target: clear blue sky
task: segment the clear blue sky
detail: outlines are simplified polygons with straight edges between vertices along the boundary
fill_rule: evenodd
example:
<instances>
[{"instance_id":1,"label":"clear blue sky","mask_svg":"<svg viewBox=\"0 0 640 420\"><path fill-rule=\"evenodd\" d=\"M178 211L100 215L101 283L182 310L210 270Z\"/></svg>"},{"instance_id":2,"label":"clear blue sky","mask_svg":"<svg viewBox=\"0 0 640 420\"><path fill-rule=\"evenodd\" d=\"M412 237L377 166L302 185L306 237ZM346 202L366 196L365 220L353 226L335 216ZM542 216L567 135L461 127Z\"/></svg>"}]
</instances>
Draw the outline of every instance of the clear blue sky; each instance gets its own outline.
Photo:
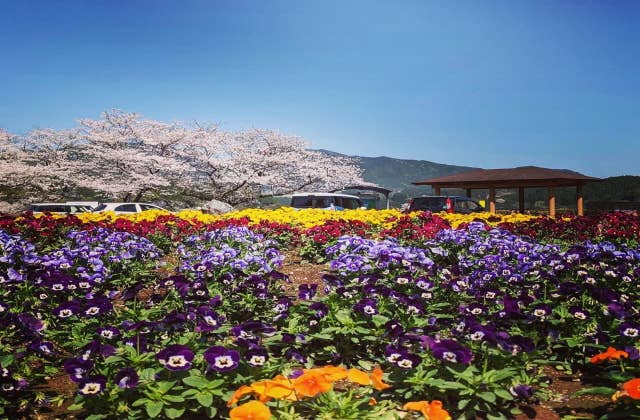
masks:
<instances>
[{"instance_id":1,"label":"clear blue sky","mask_svg":"<svg viewBox=\"0 0 640 420\"><path fill-rule=\"evenodd\" d=\"M71 128L80 117L97 118L104 109L119 108L161 120L218 122L228 129L271 128L306 138L312 146L350 154L431 160L435 162L489 168L529 165L573 169L592 176L640 175L640 1L535 0L405 1L294 0L162 1L111 0L61 1L0 0L0 126L18 134L35 127Z\"/></svg>"}]
</instances>

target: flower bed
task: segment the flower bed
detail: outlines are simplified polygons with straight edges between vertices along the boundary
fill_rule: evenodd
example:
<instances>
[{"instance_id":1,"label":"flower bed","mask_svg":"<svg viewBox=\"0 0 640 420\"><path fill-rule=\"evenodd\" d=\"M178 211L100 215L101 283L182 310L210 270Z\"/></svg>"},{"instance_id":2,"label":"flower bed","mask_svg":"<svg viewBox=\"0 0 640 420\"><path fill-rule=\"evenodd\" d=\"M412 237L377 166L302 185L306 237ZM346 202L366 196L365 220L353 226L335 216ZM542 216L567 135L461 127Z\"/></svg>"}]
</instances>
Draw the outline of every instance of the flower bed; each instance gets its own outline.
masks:
<instances>
[{"instance_id":1,"label":"flower bed","mask_svg":"<svg viewBox=\"0 0 640 420\"><path fill-rule=\"evenodd\" d=\"M601 221L616 241L604 242L599 234L574 240L541 241L542 234L525 236L469 218L452 229L449 219L427 213L390 216L386 211L364 220L345 218L324 220L298 212L302 221L285 223L285 219L254 217L250 213L224 219L206 215L186 219L176 215L142 215L140 220L18 217L0 219L0 357L1 377L0 410L7 416L42 413L66 398L40 390L47 377L63 372L73 381L76 395L68 410L93 418L175 418L186 416L253 418L358 418L391 417L406 411L430 418L465 417L507 418L518 414L520 406L545 397L544 367L553 366L569 371L588 370L601 381L599 388L583 390L613 397L612 409L636 411L640 323L640 254L637 231L628 227L639 221L608 214ZM296 295L286 294L288 277L279 271L285 246L308 258L327 263L323 284L301 284ZM502 225L516 231L545 225L527 221ZM567 230L585 221L565 219Z\"/></svg>"}]
</instances>

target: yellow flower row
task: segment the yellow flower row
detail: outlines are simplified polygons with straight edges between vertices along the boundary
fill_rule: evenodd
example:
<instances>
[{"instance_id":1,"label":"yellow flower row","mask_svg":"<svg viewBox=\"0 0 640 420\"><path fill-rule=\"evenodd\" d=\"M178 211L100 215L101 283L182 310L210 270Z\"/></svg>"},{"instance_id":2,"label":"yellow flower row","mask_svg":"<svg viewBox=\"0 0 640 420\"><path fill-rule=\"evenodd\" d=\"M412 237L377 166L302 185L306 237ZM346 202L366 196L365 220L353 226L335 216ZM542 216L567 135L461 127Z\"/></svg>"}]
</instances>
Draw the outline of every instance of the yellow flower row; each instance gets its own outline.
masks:
<instances>
[{"instance_id":1,"label":"yellow flower row","mask_svg":"<svg viewBox=\"0 0 640 420\"><path fill-rule=\"evenodd\" d=\"M460 224L471 222L475 220L481 220L492 226L496 226L501 223L507 222L512 223L520 223L535 219L540 216L527 215L518 213L506 214L493 214L486 212L479 213L464 214L450 213L439 213L438 215L442 217L450 223L453 228L457 228Z\"/></svg>"},{"instance_id":2,"label":"yellow flower row","mask_svg":"<svg viewBox=\"0 0 640 420\"><path fill-rule=\"evenodd\" d=\"M220 220L244 218L249 219L251 224L256 224L262 221L275 222L303 228L308 228L321 225L330 220L360 221L384 228L389 228L394 224L393 220L403 217L403 213L396 209L382 210L351 210L337 211L313 209L296 210L288 206L273 210L268 210L253 208L235 211L219 215L204 213L198 210L183 210L174 214L182 220L197 220L203 223L212 223ZM466 223L476 220L482 220L493 226L503 222L517 223L533 219L538 216L525 215L516 213L505 215L485 213L455 214L444 213L437 214L446 220L455 228L462 223ZM155 220L158 216L169 214L162 211L150 210L145 212L126 215L117 215L113 212L93 213L85 213L77 216L85 223L90 222L114 220L119 217L135 222ZM411 216L416 216L420 213L412 213Z\"/></svg>"}]
</instances>

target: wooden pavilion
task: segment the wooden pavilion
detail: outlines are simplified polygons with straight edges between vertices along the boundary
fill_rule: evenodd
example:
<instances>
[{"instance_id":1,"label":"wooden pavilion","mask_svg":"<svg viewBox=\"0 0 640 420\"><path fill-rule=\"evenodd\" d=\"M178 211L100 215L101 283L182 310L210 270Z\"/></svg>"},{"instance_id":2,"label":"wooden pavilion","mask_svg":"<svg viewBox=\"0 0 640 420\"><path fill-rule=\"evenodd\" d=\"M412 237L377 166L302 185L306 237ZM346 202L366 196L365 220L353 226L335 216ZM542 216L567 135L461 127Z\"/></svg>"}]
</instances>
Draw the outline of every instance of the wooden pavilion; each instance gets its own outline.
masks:
<instances>
[{"instance_id":1,"label":"wooden pavilion","mask_svg":"<svg viewBox=\"0 0 640 420\"><path fill-rule=\"evenodd\" d=\"M524 188L548 188L549 216L553 218L556 214L555 187L576 186L576 206L578 215L584 215L583 196L582 188L585 183L603 181L599 178L591 177L572 171L559 170L530 166L523 167L500 169L482 169L472 170L448 176L413 182L414 185L432 185L435 195L441 195L441 188L460 188L466 190L466 195L470 198L472 189L489 189L489 209L491 213L496 213L496 189L518 189L519 203L519 211L524 213Z\"/></svg>"}]
</instances>

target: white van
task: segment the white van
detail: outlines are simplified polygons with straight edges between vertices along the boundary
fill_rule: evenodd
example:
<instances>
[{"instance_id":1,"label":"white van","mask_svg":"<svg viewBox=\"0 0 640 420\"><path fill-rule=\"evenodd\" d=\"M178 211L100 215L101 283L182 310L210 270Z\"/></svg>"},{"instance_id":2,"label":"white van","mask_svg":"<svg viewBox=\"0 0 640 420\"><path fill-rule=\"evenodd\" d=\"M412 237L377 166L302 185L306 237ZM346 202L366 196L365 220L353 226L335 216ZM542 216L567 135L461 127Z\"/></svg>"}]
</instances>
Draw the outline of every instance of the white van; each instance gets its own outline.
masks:
<instances>
[{"instance_id":1,"label":"white van","mask_svg":"<svg viewBox=\"0 0 640 420\"><path fill-rule=\"evenodd\" d=\"M146 203L130 202L110 202L108 203L102 203L92 210L95 212L100 213L98 212L112 211L118 214L126 214L139 213L143 211L150 210L157 210L172 213L168 210L160 207L153 204Z\"/></svg>"},{"instance_id":2,"label":"white van","mask_svg":"<svg viewBox=\"0 0 640 420\"><path fill-rule=\"evenodd\" d=\"M62 203L33 203L28 206L28 210L36 214L46 213L57 214L74 214L90 212L93 211L91 207L87 205L78 204Z\"/></svg>"},{"instance_id":3,"label":"white van","mask_svg":"<svg viewBox=\"0 0 640 420\"><path fill-rule=\"evenodd\" d=\"M311 208L333 210L357 209L365 207L359 197L353 195L334 193L329 193L311 192L309 193L301 193L293 194L291 198L291 207L298 209Z\"/></svg>"}]
</instances>

